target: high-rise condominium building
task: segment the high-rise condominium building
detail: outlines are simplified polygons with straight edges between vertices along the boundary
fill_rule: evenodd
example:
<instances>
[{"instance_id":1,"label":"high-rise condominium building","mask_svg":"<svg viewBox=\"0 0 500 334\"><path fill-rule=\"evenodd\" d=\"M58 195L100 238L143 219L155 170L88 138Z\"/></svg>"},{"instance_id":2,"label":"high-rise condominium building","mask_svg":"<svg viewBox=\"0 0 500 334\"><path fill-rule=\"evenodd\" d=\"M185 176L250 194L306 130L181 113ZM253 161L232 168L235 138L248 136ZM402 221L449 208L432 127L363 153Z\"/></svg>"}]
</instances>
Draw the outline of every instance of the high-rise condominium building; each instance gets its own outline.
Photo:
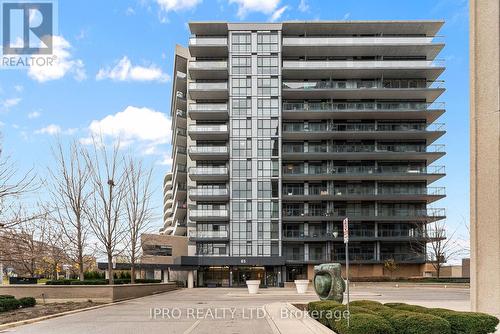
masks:
<instances>
[{"instance_id":1,"label":"high-rise condominium building","mask_svg":"<svg viewBox=\"0 0 500 334\"><path fill-rule=\"evenodd\" d=\"M214 285L231 286L243 285L246 279L261 279L263 284L274 286L299 278L311 278L314 264L329 262L345 262L342 220L348 216L350 224L350 258L355 276L385 276L384 261L394 259L398 265L397 276L421 275L426 261L426 242L434 238L428 225L444 218L444 210L432 207L434 202L444 197L444 189L430 185L444 176L444 167L433 164L445 154L443 145L434 144L445 132L436 121L445 111L443 104L435 101L445 91L439 79L445 68L436 58L444 45L435 38L443 21L398 21L247 23L193 22L189 24L192 34L188 48L176 47L172 100L173 166L165 181L165 224L162 233L189 237L188 254L176 259L176 265L196 271L195 279L198 286Z\"/></svg>"}]
</instances>

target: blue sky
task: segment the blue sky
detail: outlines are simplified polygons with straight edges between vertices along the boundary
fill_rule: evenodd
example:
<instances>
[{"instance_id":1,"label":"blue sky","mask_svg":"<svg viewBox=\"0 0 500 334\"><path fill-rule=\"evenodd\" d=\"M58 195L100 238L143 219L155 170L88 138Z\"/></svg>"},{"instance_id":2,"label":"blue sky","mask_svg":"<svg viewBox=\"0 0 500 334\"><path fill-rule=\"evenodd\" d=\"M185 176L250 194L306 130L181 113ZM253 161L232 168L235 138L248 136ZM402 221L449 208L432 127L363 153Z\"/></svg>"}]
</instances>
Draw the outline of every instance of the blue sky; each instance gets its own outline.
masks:
<instances>
[{"instance_id":1,"label":"blue sky","mask_svg":"<svg viewBox=\"0 0 500 334\"><path fill-rule=\"evenodd\" d=\"M463 225L469 216L469 127L468 120L469 98L468 71L468 2L464 0L355 0L303 1L267 0L107 0L58 0L58 36L55 41L56 53L61 63L57 70L47 71L42 69L22 70L0 70L0 128L3 150L14 158L22 169L33 168L43 177L51 164L50 147L58 136L64 141L75 138L84 139L98 129L111 138L119 133L125 138L129 148L155 166L156 170L155 182L158 188L154 203L161 209L161 186L163 174L170 169L170 114L171 73L175 44L187 44L189 33L186 22L193 20L261 21L284 20L371 20L444 19L446 23L439 34L444 36L446 47L438 58L446 60L447 69L440 79L446 80L447 92L438 100L446 102L447 112L439 121L447 124L447 135L438 142L446 144L447 156L434 164L446 165L447 178L433 185L446 186L448 197L433 206L447 208L448 224L452 230L459 225L461 236L466 234Z\"/></svg>"}]
</instances>

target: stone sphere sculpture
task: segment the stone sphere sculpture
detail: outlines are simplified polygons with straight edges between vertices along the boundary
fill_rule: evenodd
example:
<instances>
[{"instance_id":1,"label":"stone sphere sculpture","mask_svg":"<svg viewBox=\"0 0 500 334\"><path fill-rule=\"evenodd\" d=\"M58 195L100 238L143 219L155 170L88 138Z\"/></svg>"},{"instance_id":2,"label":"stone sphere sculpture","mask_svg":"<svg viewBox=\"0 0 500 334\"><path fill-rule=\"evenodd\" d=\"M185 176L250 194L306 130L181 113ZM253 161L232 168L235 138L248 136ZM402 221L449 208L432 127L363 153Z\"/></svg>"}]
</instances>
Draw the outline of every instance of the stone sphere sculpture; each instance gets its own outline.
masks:
<instances>
[{"instance_id":1,"label":"stone sphere sculpture","mask_svg":"<svg viewBox=\"0 0 500 334\"><path fill-rule=\"evenodd\" d=\"M329 263L325 264L321 264L314 267L314 274L313 285L316 293L321 300L332 300L341 303L343 302L343 294L346 288L344 280L341 276L341 265L338 263Z\"/></svg>"}]
</instances>

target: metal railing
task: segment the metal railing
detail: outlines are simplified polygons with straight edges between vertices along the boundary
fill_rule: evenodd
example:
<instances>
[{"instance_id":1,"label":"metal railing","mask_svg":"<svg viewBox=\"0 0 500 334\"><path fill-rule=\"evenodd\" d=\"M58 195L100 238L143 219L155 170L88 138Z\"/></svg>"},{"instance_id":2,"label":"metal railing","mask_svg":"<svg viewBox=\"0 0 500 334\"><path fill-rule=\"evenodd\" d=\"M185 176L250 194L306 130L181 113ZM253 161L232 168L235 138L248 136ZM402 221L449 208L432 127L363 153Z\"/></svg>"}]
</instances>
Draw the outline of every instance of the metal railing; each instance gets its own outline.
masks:
<instances>
[{"instance_id":1,"label":"metal railing","mask_svg":"<svg viewBox=\"0 0 500 334\"><path fill-rule=\"evenodd\" d=\"M296 89L303 90L326 89L414 89L437 88L442 88L444 85L444 81L438 80L430 81L432 80L406 79L392 79L388 80L335 80L305 81L284 81L282 85L282 89Z\"/></svg>"},{"instance_id":2,"label":"metal railing","mask_svg":"<svg viewBox=\"0 0 500 334\"><path fill-rule=\"evenodd\" d=\"M381 166L377 167L373 166L333 166L335 167L319 166L309 167L306 174L304 166L294 166L291 168L283 167L283 174L310 175L338 174L353 175L378 174L389 174L387 175L396 174L445 174L445 166L437 165L431 165L426 167L408 166Z\"/></svg>"},{"instance_id":3,"label":"metal railing","mask_svg":"<svg viewBox=\"0 0 500 334\"><path fill-rule=\"evenodd\" d=\"M431 103L423 102L343 102L339 103L323 102L312 102L308 103L302 102L297 103L285 102L283 104L283 111L296 111L300 112L307 111L378 111L382 110L385 111L410 111L427 110L444 109L445 106L444 102L435 102Z\"/></svg>"},{"instance_id":4,"label":"metal railing","mask_svg":"<svg viewBox=\"0 0 500 334\"><path fill-rule=\"evenodd\" d=\"M192 82L188 85L189 90L209 90L207 91L214 90L227 90L227 82Z\"/></svg>"},{"instance_id":5,"label":"metal railing","mask_svg":"<svg viewBox=\"0 0 500 334\"><path fill-rule=\"evenodd\" d=\"M210 209L194 209L189 211L190 216L199 218L200 217L227 217L228 215L228 210L226 209L208 210Z\"/></svg>"},{"instance_id":6,"label":"metal railing","mask_svg":"<svg viewBox=\"0 0 500 334\"><path fill-rule=\"evenodd\" d=\"M189 111L192 112L196 111L199 112L204 112L223 111L228 111L227 104L225 103L210 104L206 103L192 103L194 104L189 104Z\"/></svg>"}]
</instances>

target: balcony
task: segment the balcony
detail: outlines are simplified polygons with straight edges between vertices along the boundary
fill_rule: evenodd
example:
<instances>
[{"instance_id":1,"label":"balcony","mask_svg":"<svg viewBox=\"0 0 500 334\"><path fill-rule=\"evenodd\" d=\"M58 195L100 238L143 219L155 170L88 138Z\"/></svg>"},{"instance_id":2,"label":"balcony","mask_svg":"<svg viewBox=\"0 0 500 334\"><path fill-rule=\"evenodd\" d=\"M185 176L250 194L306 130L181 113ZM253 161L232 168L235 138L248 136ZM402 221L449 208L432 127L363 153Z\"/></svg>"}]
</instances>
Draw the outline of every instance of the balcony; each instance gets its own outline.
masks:
<instances>
[{"instance_id":1,"label":"balcony","mask_svg":"<svg viewBox=\"0 0 500 334\"><path fill-rule=\"evenodd\" d=\"M380 256L380 260L383 261L390 260L392 259L400 263L422 263L426 262L426 259L425 254L413 253L381 253Z\"/></svg>"},{"instance_id":2,"label":"balcony","mask_svg":"<svg viewBox=\"0 0 500 334\"><path fill-rule=\"evenodd\" d=\"M389 37L381 36L367 37L323 36L315 36L313 37L283 37L282 52L284 56L302 56L307 52L308 55L320 56L339 55L351 55L356 53L368 55L385 55L404 54L408 56L420 56L424 54L430 59L434 59L444 46L444 43L439 43L439 36L426 36L422 37L404 36L393 36Z\"/></svg>"},{"instance_id":3,"label":"balcony","mask_svg":"<svg viewBox=\"0 0 500 334\"><path fill-rule=\"evenodd\" d=\"M352 122L346 123L336 123L328 122L314 123L316 122L302 123L297 122L295 123L283 123L283 138L287 140L308 140L335 139L374 139L397 140L406 139L410 140L425 139L428 144L432 143L440 137L445 134L445 127L443 123L436 123L428 124L420 122L372 122L356 123Z\"/></svg>"},{"instance_id":4,"label":"balcony","mask_svg":"<svg viewBox=\"0 0 500 334\"><path fill-rule=\"evenodd\" d=\"M190 61L188 66L190 75L192 79L205 79L216 80L227 79L228 75L228 65L226 60L214 60L212 61Z\"/></svg>"},{"instance_id":5,"label":"balcony","mask_svg":"<svg viewBox=\"0 0 500 334\"><path fill-rule=\"evenodd\" d=\"M227 140L229 137L228 124L205 124L199 125L190 125L188 129L189 136L194 140Z\"/></svg>"},{"instance_id":6,"label":"balcony","mask_svg":"<svg viewBox=\"0 0 500 334\"><path fill-rule=\"evenodd\" d=\"M220 181L229 179L228 167L191 167L189 170L189 175L192 181Z\"/></svg>"},{"instance_id":7,"label":"balcony","mask_svg":"<svg viewBox=\"0 0 500 334\"><path fill-rule=\"evenodd\" d=\"M283 78L306 79L320 79L326 76L345 78L364 78L390 76L394 77L407 78L424 77L432 81L436 80L443 72L445 68L443 60L338 60L283 60L282 72Z\"/></svg>"},{"instance_id":8,"label":"balcony","mask_svg":"<svg viewBox=\"0 0 500 334\"><path fill-rule=\"evenodd\" d=\"M206 56L211 57L222 57L227 56L228 50L228 46L227 37L223 36L219 37L207 36L196 36L189 39L189 47L190 55L194 57L202 57Z\"/></svg>"},{"instance_id":9,"label":"balcony","mask_svg":"<svg viewBox=\"0 0 500 334\"><path fill-rule=\"evenodd\" d=\"M227 146L191 146L189 149L189 154L192 160L225 160L229 158L228 150Z\"/></svg>"},{"instance_id":10,"label":"balcony","mask_svg":"<svg viewBox=\"0 0 500 334\"><path fill-rule=\"evenodd\" d=\"M283 116L284 119L350 119L375 119L379 120L386 119L392 120L399 119L409 120L410 119L426 119L428 123L432 123L445 112L445 104L442 102L435 102L431 103L423 102L338 102L334 103L328 102L284 102L282 106Z\"/></svg>"},{"instance_id":11,"label":"balcony","mask_svg":"<svg viewBox=\"0 0 500 334\"><path fill-rule=\"evenodd\" d=\"M228 231L190 231L189 234L190 239L194 241L226 241L229 239L229 235Z\"/></svg>"},{"instance_id":12,"label":"balcony","mask_svg":"<svg viewBox=\"0 0 500 334\"><path fill-rule=\"evenodd\" d=\"M363 253L356 253L350 252L349 255L349 260L356 263L377 262L376 256L375 252ZM332 259L332 260L336 262L345 263L346 257L345 253L335 253L331 255Z\"/></svg>"},{"instance_id":13,"label":"balcony","mask_svg":"<svg viewBox=\"0 0 500 334\"><path fill-rule=\"evenodd\" d=\"M228 189L224 188L193 188L189 190L189 196L191 200L198 201L225 201L229 200L229 193Z\"/></svg>"},{"instance_id":14,"label":"balcony","mask_svg":"<svg viewBox=\"0 0 500 334\"><path fill-rule=\"evenodd\" d=\"M327 145L311 145L306 148L302 145L290 145L284 144L282 148L282 156L284 160L328 160L332 159L337 160L426 160L429 164L445 155L445 148L443 144L435 145L424 145L416 144L412 145L408 144L381 144L376 145L368 144Z\"/></svg>"},{"instance_id":15,"label":"balcony","mask_svg":"<svg viewBox=\"0 0 500 334\"><path fill-rule=\"evenodd\" d=\"M206 104L208 103L198 103L194 104L190 104L188 108L191 119L198 120L227 120L229 117L228 111L228 107L226 103Z\"/></svg>"},{"instance_id":16,"label":"balcony","mask_svg":"<svg viewBox=\"0 0 500 334\"><path fill-rule=\"evenodd\" d=\"M414 220L430 222L440 220L445 218L445 209L441 208L416 209L412 210L400 209L380 209L376 212L374 208L360 209L362 210L352 209L336 209L332 210L322 209L311 209L307 212L303 209L295 209L285 208L283 211L283 221L297 222L308 221L327 221L336 220L340 221L347 217L354 221L362 221L366 220L381 221L401 221L399 220L410 221Z\"/></svg>"},{"instance_id":17,"label":"balcony","mask_svg":"<svg viewBox=\"0 0 500 334\"><path fill-rule=\"evenodd\" d=\"M376 190L375 186L347 186L321 187L309 187L307 193L304 187L287 187L286 184L283 188L283 201L289 201L293 202L302 201L319 201L323 200L340 201L358 200L371 201L375 200L388 201L402 200L409 201L427 201L427 203L431 203L445 197L445 187L424 187L420 188L412 187L401 188L391 187L379 187Z\"/></svg>"},{"instance_id":18,"label":"balcony","mask_svg":"<svg viewBox=\"0 0 500 334\"><path fill-rule=\"evenodd\" d=\"M220 100L228 98L228 91L227 82L192 82L188 84L188 91L191 99L195 100L199 100L201 99L206 100L215 99Z\"/></svg>"},{"instance_id":19,"label":"balcony","mask_svg":"<svg viewBox=\"0 0 500 334\"><path fill-rule=\"evenodd\" d=\"M189 216L190 220L195 221L227 221L229 218L229 214L227 209L193 209L189 211Z\"/></svg>"},{"instance_id":20,"label":"balcony","mask_svg":"<svg viewBox=\"0 0 500 334\"><path fill-rule=\"evenodd\" d=\"M435 101L444 91L443 81L429 81L418 79L387 79L383 80L341 80L299 81L283 81L283 98L304 99L399 99L403 96L407 99L424 99L429 102Z\"/></svg>"}]
</instances>

